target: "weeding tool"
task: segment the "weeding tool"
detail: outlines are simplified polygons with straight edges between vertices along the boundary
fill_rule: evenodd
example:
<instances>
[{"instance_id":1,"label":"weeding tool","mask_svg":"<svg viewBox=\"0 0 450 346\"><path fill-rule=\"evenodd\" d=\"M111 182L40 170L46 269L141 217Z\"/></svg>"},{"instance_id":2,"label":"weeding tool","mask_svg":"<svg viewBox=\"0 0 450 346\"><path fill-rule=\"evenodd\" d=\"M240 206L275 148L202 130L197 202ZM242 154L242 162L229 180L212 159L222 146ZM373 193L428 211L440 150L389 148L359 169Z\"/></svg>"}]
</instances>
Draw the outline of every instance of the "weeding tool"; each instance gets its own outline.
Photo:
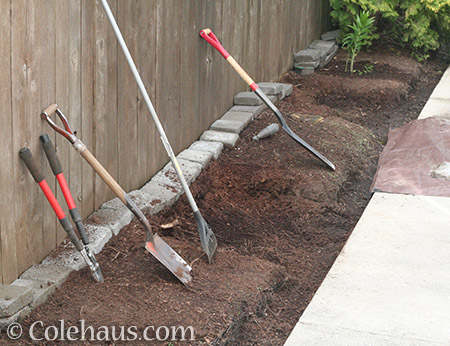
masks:
<instances>
[{"instance_id":1,"label":"weeding tool","mask_svg":"<svg viewBox=\"0 0 450 346\"><path fill-rule=\"evenodd\" d=\"M225 49L211 30L208 28L200 31L199 35L215 48L234 69L256 94L272 111L276 116L282 127L285 132L297 142L327 165L334 171L335 167L333 163L307 143L290 129L282 114L263 92L253 80L236 61Z\"/></svg>"},{"instance_id":2,"label":"weeding tool","mask_svg":"<svg viewBox=\"0 0 450 346\"><path fill-rule=\"evenodd\" d=\"M137 69L113 15L109 6L106 0L101 0L102 4L126 59L128 63L149 111L160 135L161 140L169 157L176 172L180 182L185 192L186 196L193 211L194 217L198 227L201 244L203 249L208 256L209 264L211 262L217 247L217 242L216 237L211 228L201 214L189 188L163 128L161 124Z\"/></svg>"},{"instance_id":3,"label":"weeding tool","mask_svg":"<svg viewBox=\"0 0 450 346\"><path fill-rule=\"evenodd\" d=\"M48 107L41 113L41 117L57 132L66 138L72 144L75 149L89 164L118 197L138 219L142 224L146 233L145 248L160 262L176 276L181 282L187 286L191 283L192 279L190 274L191 268L169 245L156 234L152 233L150 224L142 212L128 195L112 177L87 148L75 135L65 115L59 110L57 105L53 104ZM62 122L64 129L58 126L50 117L55 112Z\"/></svg>"},{"instance_id":4,"label":"weeding tool","mask_svg":"<svg viewBox=\"0 0 450 346\"><path fill-rule=\"evenodd\" d=\"M37 165L33 157L31 151L25 147L18 152L20 157L24 162L36 182L40 187L52 207L60 222L63 228L68 234L71 241L79 252L87 264L95 280L101 283L104 281L100 266L96 260L94 255L84 241L88 239L83 227L83 232L80 232L83 242L79 239L70 222L66 216ZM61 170L58 180L60 183L62 182L61 188L65 197L67 193L71 196L70 191ZM72 215L72 210L70 212Z\"/></svg>"}]
</instances>

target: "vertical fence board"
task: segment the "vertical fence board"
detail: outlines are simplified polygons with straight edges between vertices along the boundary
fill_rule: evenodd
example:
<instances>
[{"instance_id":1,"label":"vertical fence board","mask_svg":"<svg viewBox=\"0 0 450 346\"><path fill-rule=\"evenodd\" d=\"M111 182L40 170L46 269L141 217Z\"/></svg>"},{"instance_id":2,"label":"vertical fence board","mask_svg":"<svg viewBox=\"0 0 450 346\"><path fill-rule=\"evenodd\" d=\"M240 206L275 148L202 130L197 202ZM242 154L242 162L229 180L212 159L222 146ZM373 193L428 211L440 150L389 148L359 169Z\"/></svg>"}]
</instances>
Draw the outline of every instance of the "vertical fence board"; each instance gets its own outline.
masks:
<instances>
[{"instance_id":1,"label":"vertical fence board","mask_svg":"<svg viewBox=\"0 0 450 346\"><path fill-rule=\"evenodd\" d=\"M13 151L12 140L12 134L14 130L13 123L11 91L11 39L10 30L12 22L11 20L10 3L5 1L0 1L0 45L5 53L0 54L0 89L0 103L2 106L3 113L0 117L0 136L4 139L10 139L0 146L0 155L3 161L9 164L0 164L0 181L2 193L0 203L0 267L2 283L9 282L15 279L18 274L16 251L16 242L14 208L15 191L14 193L16 170L14 167L17 153Z\"/></svg>"}]
</instances>

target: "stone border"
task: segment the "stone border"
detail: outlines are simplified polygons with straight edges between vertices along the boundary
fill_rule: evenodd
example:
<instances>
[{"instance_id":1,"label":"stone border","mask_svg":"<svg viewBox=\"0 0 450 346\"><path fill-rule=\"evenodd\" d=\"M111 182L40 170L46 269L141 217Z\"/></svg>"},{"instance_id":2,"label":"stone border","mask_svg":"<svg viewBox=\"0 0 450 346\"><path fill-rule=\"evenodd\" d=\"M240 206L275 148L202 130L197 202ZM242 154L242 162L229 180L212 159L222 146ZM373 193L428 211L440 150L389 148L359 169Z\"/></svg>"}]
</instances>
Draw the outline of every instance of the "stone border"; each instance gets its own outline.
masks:
<instances>
[{"instance_id":1,"label":"stone border","mask_svg":"<svg viewBox=\"0 0 450 346\"><path fill-rule=\"evenodd\" d=\"M29 268L10 284L0 286L0 329L2 330L12 323L25 318L33 309L46 301L50 295L60 288L71 272L79 270L86 265L70 241L66 238L57 250L50 254L40 263ZM188 148L179 153L177 157L183 173L189 185L196 179L212 159L217 159L221 153L224 146L232 148L236 145L240 134L267 106L261 102L253 92L243 92L237 94L234 98L235 105L220 118L213 123L210 128L201 135L200 140L195 142ZM183 193L182 187L170 162L163 169L153 176L151 180L142 187L129 193L130 196L144 213L155 214L177 201ZM86 231L91 242L90 247L94 254L98 254L109 240L133 220L133 215L122 203L117 197L104 204L86 219ZM260 83L261 90L274 102L281 100L292 93L293 88L291 84L275 83Z\"/></svg>"}]
</instances>

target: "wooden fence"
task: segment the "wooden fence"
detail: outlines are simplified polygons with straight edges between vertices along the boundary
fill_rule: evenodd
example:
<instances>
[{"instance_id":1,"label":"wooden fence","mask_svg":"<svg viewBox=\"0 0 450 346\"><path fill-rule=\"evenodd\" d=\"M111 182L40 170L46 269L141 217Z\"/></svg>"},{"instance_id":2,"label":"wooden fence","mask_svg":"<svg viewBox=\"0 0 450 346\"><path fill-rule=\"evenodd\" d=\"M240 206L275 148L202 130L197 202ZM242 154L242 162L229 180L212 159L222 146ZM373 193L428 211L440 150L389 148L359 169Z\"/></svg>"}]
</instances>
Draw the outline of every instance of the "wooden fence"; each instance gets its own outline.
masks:
<instances>
[{"instance_id":1,"label":"wooden fence","mask_svg":"<svg viewBox=\"0 0 450 346\"><path fill-rule=\"evenodd\" d=\"M81 138L101 162L127 191L141 187L168 160L147 110L100 3L92 0L0 0L0 101L2 112L0 119L1 156L0 175L1 201L0 216L0 274L2 283L10 283L32 264L38 263L62 241L65 236L43 195L20 160L18 154L20 148L28 146L40 164L51 187L64 207L64 203L39 144L39 135L48 133L56 146L70 187L83 216L87 217L103 202L114 197L106 186L65 140L55 134L39 117L39 112L49 104L56 102L67 116ZM245 85L220 55L199 38L198 31L209 26L237 60L256 81L274 81L292 66L292 53L306 46L326 29L328 22L328 0L109 0L111 6L174 150L178 152L198 138L201 133L230 107L235 93L246 89Z\"/></svg>"}]
</instances>

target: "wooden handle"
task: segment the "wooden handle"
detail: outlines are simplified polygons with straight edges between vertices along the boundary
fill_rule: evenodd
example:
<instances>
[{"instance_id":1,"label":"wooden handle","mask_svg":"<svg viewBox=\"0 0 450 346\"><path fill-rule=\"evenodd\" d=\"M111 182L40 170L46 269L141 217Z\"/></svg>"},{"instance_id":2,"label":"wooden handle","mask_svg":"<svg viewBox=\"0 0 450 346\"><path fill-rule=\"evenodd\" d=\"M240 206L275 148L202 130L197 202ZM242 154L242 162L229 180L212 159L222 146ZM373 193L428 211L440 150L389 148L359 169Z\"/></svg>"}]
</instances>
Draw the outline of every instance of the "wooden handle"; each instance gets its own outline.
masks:
<instances>
[{"instance_id":1,"label":"wooden handle","mask_svg":"<svg viewBox=\"0 0 450 346\"><path fill-rule=\"evenodd\" d=\"M236 71L247 84L254 90L255 90L255 86L257 89L257 86L255 82L253 80L244 70L236 61L232 56L230 56L226 59L230 64Z\"/></svg>"},{"instance_id":2,"label":"wooden handle","mask_svg":"<svg viewBox=\"0 0 450 346\"><path fill-rule=\"evenodd\" d=\"M202 30L206 35L209 35L211 33L211 29L207 28L206 28Z\"/></svg>"},{"instance_id":3,"label":"wooden handle","mask_svg":"<svg viewBox=\"0 0 450 346\"><path fill-rule=\"evenodd\" d=\"M126 206L127 204L125 197L125 192L120 186L99 162L90 152L87 148L80 153L81 155L97 173L103 180L119 198Z\"/></svg>"},{"instance_id":4,"label":"wooden handle","mask_svg":"<svg viewBox=\"0 0 450 346\"><path fill-rule=\"evenodd\" d=\"M44 113L48 116L50 116L57 110L58 106L57 104L52 104L48 106L41 114L45 114Z\"/></svg>"}]
</instances>

